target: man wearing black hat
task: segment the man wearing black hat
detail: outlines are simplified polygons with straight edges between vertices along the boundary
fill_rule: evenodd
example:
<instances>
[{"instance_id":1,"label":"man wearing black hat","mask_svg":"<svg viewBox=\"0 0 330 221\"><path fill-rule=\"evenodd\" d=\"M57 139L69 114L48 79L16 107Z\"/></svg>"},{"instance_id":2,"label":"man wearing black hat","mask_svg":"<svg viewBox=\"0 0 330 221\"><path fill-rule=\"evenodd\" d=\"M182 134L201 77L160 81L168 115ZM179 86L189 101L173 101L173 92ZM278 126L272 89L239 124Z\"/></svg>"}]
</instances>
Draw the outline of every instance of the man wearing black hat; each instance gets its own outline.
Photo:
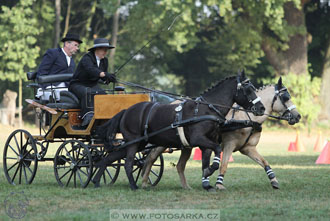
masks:
<instances>
[{"instance_id":1,"label":"man wearing black hat","mask_svg":"<svg viewBox=\"0 0 330 221\"><path fill-rule=\"evenodd\" d=\"M79 50L79 46L82 42L77 34L68 33L61 41L64 43L63 48L48 49L44 55L38 70L37 73L37 77L44 75L48 75L68 73L73 73L75 68L75 64L73 58L72 60L72 56ZM59 85L54 85L60 87L67 87L69 83L59 83ZM41 86L45 88L50 85L45 84Z\"/></svg>"},{"instance_id":2,"label":"man wearing black hat","mask_svg":"<svg viewBox=\"0 0 330 221\"><path fill-rule=\"evenodd\" d=\"M107 72L108 68L108 61L106 57L108 49L113 49L115 46L110 45L108 40L104 38L99 38L94 40L94 44L92 48L90 48L88 53L84 55L80 61L71 81L70 80L69 91L73 92L80 100L81 106L81 112L80 116L83 120L82 126L88 125L94 114L94 100L93 98L95 94L105 94L105 92L102 88L98 86L98 82L100 79L106 82L106 83L115 82L116 78L114 74L110 74Z\"/></svg>"}]
</instances>

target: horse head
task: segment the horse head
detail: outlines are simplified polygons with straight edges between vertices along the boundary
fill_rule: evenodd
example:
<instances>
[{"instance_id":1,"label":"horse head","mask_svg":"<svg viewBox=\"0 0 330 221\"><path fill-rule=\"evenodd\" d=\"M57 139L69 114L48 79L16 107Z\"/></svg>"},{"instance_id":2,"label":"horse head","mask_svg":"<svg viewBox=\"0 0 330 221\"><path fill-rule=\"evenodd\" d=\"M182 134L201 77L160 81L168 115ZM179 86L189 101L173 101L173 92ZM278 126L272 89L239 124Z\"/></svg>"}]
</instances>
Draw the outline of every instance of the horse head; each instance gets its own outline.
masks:
<instances>
[{"instance_id":1,"label":"horse head","mask_svg":"<svg viewBox=\"0 0 330 221\"><path fill-rule=\"evenodd\" d=\"M252 83L250 81L245 75L244 70L243 72L237 74L237 88L235 98L235 102L247 110L251 110L254 115L259 116L263 115L265 110L265 108L261 101L260 97L259 97L255 94L256 89Z\"/></svg>"},{"instance_id":2,"label":"horse head","mask_svg":"<svg viewBox=\"0 0 330 221\"><path fill-rule=\"evenodd\" d=\"M297 110L296 107L291 100L291 97L287 89L282 83L282 78L280 77L277 84L275 86L275 94L272 103L272 110L281 114L281 118L287 120L290 125L294 125L294 124L299 122L301 116Z\"/></svg>"}]
</instances>

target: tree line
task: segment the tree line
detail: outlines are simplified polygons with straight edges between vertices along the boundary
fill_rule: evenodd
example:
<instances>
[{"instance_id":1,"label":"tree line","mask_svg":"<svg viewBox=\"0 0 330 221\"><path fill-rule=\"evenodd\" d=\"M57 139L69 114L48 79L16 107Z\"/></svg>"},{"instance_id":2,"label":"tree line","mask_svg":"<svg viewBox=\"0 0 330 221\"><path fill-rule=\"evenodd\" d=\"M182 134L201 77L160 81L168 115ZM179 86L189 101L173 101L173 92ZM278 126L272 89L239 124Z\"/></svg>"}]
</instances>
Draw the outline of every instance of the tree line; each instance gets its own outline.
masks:
<instances>
[{"instance_id":1,"label":"tree line","mask_svg":"<svg viewBox=\"0 0 330 221\"><path fill-rule=\"evenodd\" d=\"M327 93L330 81L330 2L323 0L199 0L186 1L176 0L145 0L141 1L119 0L2 0L1 4L0 17L0 80L0 93L9 87L17 91L21 90L20 103L24 96L31 96L31 92L27 92L25 73L30 70L36 70L44 52L49 48L61 46L60 40L68 31L78 33L84 42L81 46L79 54L74 57L76 63L93 43L95 37L107 37L116 48L109 55L111 73L115 71L142 47L146 45L134 58L117 73L119 79L166 91L192 96L196 96L213 83L227 76L236 74L238 69L244 69L255 84L274 83L280 75L284 77L284 84L288 87L307 123L312 124L319 115L323 119L329 119L330 113L329 93Z\"/></svg>"}]
</instances>

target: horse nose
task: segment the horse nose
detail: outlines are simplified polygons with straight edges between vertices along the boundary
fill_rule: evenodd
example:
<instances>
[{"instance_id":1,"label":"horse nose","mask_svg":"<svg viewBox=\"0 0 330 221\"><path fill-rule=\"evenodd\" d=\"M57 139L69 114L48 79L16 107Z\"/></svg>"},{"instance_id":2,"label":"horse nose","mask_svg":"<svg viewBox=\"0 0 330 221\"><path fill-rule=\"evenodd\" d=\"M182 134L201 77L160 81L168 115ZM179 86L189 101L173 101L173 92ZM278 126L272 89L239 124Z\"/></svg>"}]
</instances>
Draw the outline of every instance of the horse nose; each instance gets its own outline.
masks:
<instances>
[{"instance_id":1,"label":"horse nose","mask_svg":"<svg viewBox=\"0 0 330 221\"><path fill-rule=\"evenodd\" d=\"M260 109L261 113L261 115L264 114L265 110L265 107L263 105Z\"/></svg>"},{"instance_id":2,"label":"horse nose","mask_svg":"<svg viewBox=\"0 0 330 221\"><path fill-rule=\"evenodd\" d=\"M301 118L301 115L299 114L298 113L297 118L298 123Z\"/></svg>"}]
</instances>

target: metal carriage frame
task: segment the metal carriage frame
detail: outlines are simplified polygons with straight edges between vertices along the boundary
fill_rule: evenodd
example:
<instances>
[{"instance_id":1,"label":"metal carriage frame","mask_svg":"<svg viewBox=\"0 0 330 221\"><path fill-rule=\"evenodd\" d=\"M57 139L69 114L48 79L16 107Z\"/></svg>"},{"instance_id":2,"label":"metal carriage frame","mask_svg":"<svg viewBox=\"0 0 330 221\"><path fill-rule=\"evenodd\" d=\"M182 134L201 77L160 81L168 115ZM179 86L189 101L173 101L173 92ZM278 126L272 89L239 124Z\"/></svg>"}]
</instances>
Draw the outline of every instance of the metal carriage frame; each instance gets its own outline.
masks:
<instances>
[{"instance_id":1,"label":"metal carriage frame","mask_svg":"<svg viewBox=\"0 0 330 221\"><path fill-rule=\"evenodd\" d=\"M39 134L35 135L31 135L28 131L21 129L17 129L10 134L5 144L3 156L3 164L5 175L9 183L14 185L19 184L31 184L34 180L39 162L48 161L53 161L55 178L60 186L87 187L90 181L98 169L92 165L107 154L112 154L106 152L103 144L95 133L95 128L111 118L120 111L127 108L136 103L144 101L151 101L150 94L144 92L126 93L122 87L117 87L107 95L94 95L94 117L86 128L79 126L82 120L78 117L80 110L79 100L71 93L67 91L61 91L59 101L56 97L55 88L51 87L50 91L51 95L49 100L36 100L26 99L34 108L39 121ZM121 168L124 164L125 159L122 159L108 166L102 177L103 184L113 184L117 179ZM33 83L28 86L36 90L40 84L61 82L69 80L73 74L62 74L55 76L43 76L38 78L37 83ZM149 182L153 185L157 185L162 176L164 168L164 160L162 154L153 165L153 171L149 177ZM152 147L136 154L133 173L136 181L138 180L146 158ZM56 152L55 157L46 157L48 149L52 143L61 143ZM36 81L36 72L28 72L27 76L29 80ZM125 143L119 133L114 141L120 144Z\"/></svg>"}]
</instances>

